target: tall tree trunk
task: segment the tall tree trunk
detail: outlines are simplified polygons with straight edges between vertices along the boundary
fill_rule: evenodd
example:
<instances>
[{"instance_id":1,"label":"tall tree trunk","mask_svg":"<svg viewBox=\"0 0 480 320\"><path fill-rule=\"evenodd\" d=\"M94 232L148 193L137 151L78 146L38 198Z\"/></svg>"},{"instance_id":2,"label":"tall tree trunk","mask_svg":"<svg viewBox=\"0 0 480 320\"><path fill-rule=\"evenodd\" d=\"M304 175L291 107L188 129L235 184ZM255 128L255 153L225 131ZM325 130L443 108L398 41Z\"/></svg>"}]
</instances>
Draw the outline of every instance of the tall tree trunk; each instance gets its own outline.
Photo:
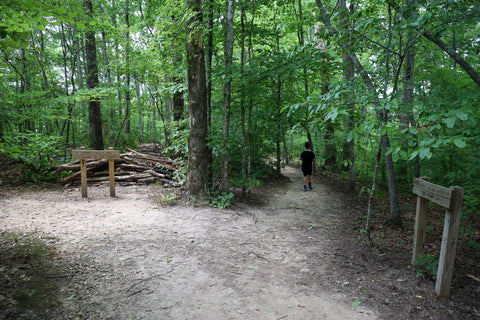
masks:
<instances>
[{"instance_id":1,"label":"tall tree trunk","mask_svg":"<svg viewBox=\"0 0 480 320\"><path fill-rule=\"evenodd\" d=\"M185 114L184 110L185 106L183 94L184 94L182 90L176 90L173 95L173 120L176 121L180 121L184 119L185 118ZM178 76L174 76L173 80L175 84L180 85L183 83L183 82L182 78ZM177 58L174 60L178 61L181 61L181 58Z\"/></svg>"},{"instance_id":2,"label":"tall tree trunk","mask_svg":"<svg viewBox=\"0 0 480 320\"><path fill-rule=\"evenodd\" d=\"M277 123L276 130L276 140L275 138L276 146L276 175L280 177L281 175L281 149L280 145L284 135L283 131L282 116L281 110L280 112L282 101L282 85L283 83L280 75L278 75L276 81L277 90L275 102L277 107L275 115L276 123ZM276 33L276 48L277 52L280 52L280 35L278 31Z\"/></svg>"},{"instance_id":3,"label":"tall tree trunk","mask_svg":"<svg viewBox=\"0 0 480 320\"><path fill-rule=\"evenodd\" d=\"M21 84L20 91L21 94L31 91L32 84L30 72L30 68L28 67L27 58L27 53L25 49L21 49L22 65L22 76L23 74L22 80L23 80ZM24 122L18 122L19 128L19 132L35 131L35 122L29 117L27 117ZM21 107L26 110L31 108L31 106L24 103L22 103Z\"/></svg>"},{"instance_id":4,"label":"tall tree trunk","mask_svg":"<svg viewBox=\"0 0 480 320\"><path fill-rule=\"evenodd\" d=\"M289 159L288 152L287 139L285 134L283 137L283 149L282 147L283 152L283 156L285 163L285 165L289 165Z\"/></svg>"},{"instance_id":5,"label":"tall tree trunk","mask_svg":"<svg viewBox=\"0 0 480 320\"><path fill-rule=\"evenodd\" d=\"M372 244L371 237L371 219L373 211L373 202L376 192L377 182L377 178L380 165L381 158L382 152L382 139L380 139L378 147L376 156L376 160L374 172L372 180L372 186L369 194L368 201L367 216L365 229L370 246Z\"/></svg>"},{"instance_id":6,"label":"tall tree trunk","mask_svg":"<svg viewBox=\"0 0 480 320\"><path fill-rule=\"evenodd\" d=\"M387 133L382 134L382 144L385 155L385 161L387 172L390 201L390 208L391 220L394 226L401 227L401 213L398 198L398 192L395 172L392 155L389 151L390 145L390 141ZM361 64L357 57L353 54L352 58L356 68L362 77L367 87L372 93L372 94L376 92L374 85L368 74ZM382 123L386 120L386 110L382 110L381 105L379 101L374 101L377 109L376 113L378 121Z\"/></svg>"},{"instance_id":7,"label":"tall tree trunk","mask_svg":"<svg viewBox=\"0 0 480 320\"><path fill-rule=\"evenodd\" d=\"M185 109L184 92L180 89L176 89L173 95L173 111L172 109L173 116L173 121L179 122L185 118ZM174 48L174 64L179 66L182 62L182 55L178 49L179 48ZM183 78L176 73L173 77L173 81L176 87L178 88L182 87L183 82ZM172 17L174 24L177 24L177 17L174 16ZM182 129L184 128L179 128Z\"/></svg>"},{"instance_id":8,"label":"tall tree trunk","mask_svg":"<svg viewBox=\"0 0 480 320\"><path fill-rule=\"evenodd\" d=\"M189 104L190 122L189 145L189 162L187 188L190 196L194 197L196 201L202 202L207 198L208 174L208 151L206 140L208 131L207 124L207 96L206 79L205 60L203 44L202 15L201 0L186 0L187 9L193 13L187 23L187 38L188 86Z\"/></svg>"},{"instance_id":9,"label":"tall tree trunk","mask_svg":"<svg viewBox=\"0 0 480 320\"><path fill-rule=\"evenodd\" d=\"M206 3L207 29L206 64L207 90L207 125L209 132L211 127L212 95L212 69L213 53L214 39L213 35L214 17L213 13L214 7L214 0L207 0ZM208 174L209 188L213 183L213 170L212 166L209 166L208 170ZM208 147L208 163L213 163L213 151L211 147Z\"/></svg>"},{"instance_id":10,"label":"tall tree trunk","mask_svg":"<svg viewBox=\"0 0 480 320\"><path fill-rule=\"evenodd\" d=\"M414 34L411 31L408 36L407 47L406 47L404 67L403 77L402 102L402 111L399 115L399 119L401 124L400 129L406 129L410 127L416 127L416 123L413 112L413 100L414 94L413 89L414 85L413 78L414 73L415 53L413 46L409 44L413 41ZM416 0L405 0L405 7L409 8L412 7L411 11L408 11L405 18L413 17L416 16ZM408 175L408 161L401 161L399 176L409 180L403 181L405 182L412 181ZM415 177L420 177L420 162L419 157L415 157L414 172ZM401 144L403 150L408 154L408 143L402 141ZM418 137L415 133L412 138L416 141L416 145L418 145Z\"/></svg>"},{"instance_id":11,"label":"tall tree trunk","mask_svg":"<svg viewBox=\"0 0 480 320\"><path fill-rule=\"evenodd\" d=\"M90 146L98 150L103 150L104 148L102 125L101 104L100 99L95 95L89 96L89 113L90 135ZM96 45L95 34L93 30L88 30L85 35L86 39L85 47L86 53L86 85L87 89L92 90L98 87L99 83L96 49ZM84 0L83 4L87 15L91 20L93 17L93 5L92 0Z\"/></svg>"},{"instance_id":12,"label":"tall tree trunk","mask_svg":"<svg viewBox=\"0 0 480 320\"><path fill-rule=\"evenodd\" d=\"M125 20L126 28L125 39L126 43L125 52L125 66L126 70L125 81L126 79L125 88L125 116L124 120L125 134L130 137L131 131L131 122L130 118L131 108L131 98L130 85L131 81L130 54L131 49L130 48L130 21L129 4L131 0L125 0Z\"/></svg>"},{"instance_id":13,"label":"tall tree trunk","mask_svg":"<svg viewBox=\"0 0 480 320\"><path fill-rule=\"evenodd\" d=\"M282 82L279 76L277 82L277 95L276 100L278 108L277 107L276 114L277 129L276 138L276 174L279 178L281 175L281 162L282 158L281 147L281 143L283 140L284 136L282 118L282 114L280 110L282 101L281 102L282 96Z\"/></svg>"},{"instance_id":14,"label":"tall tree trunk","mask_svg":"<svg viewBox=\"0 0 480 320\"><path fill-rule=\"evenodd\" d=\"M106 70L105 69L107 80L107 87L110 88L114 85L113 84L111 73L111 69L110 62L108 55L107 44L107 37L106 33L103 29L101 33L102 37L102 44L101 46L103 54L104 62ZM113 106L109 106L109 126L113 128L114 122L114 110Z\"/></svg>"},{"instance_id":15,"label":"tall tree trunk","mask_svg":"<svg viewBox=\"0 0 480 320\"><path fill-rule=\"evenodd\" d=\"M228 143L230 131L230 116L232 81L231 72L227 72L227 78L224 85L224 95L223 134L222 169L221 167L222 179L222 190L225 192L229 190L229 176L228 172L229 162L229 143ZM235 4L235 0L228 0L227 13L226 28L225 47L224 51L225 67L227 71L232 68L233 58L234 32L233 27Z\"/></svg>"},{"instance_id":16,"label":"tall tree trunk","mask_svg":"<svg viewBox=\"0 0 480 320\"><path fill-rule=\"evenodd\" d=\"M61 27L61 35L62 33L61 40L62 51L63 63L64 80L65 90L65 95L68 96L69 94L69 79L68 75L67 56L67 43L66 39L64 25L62 21L60 25ZM68 127L71 117L71 112L70 108L71 104L69 102L68 113L68 114L66 118L63 123L62 128L58 135L63 137L68 122ZM68 145L69 139L69 130L67 130L66 140L65 142L65 146ZM66 149L65 152L66 154Z\"/></svg>"},{"instance_id":17,"label":"tall tree trunk","mask_svg":"<svg viewBox=\"0 0 480 320\"><path fill-rule=\"evenodd\" d=\"M250 183L252 174L252 161L253 155L252 134L253 126L252 115L252 111L254 107L254 100L251 94L247 104L247 130L246 134L247 138L246 146L247 154L247 169L246 167L247 174L247 178ZM253 35L253 31L255 23L256 4L255 0L251 0L252 8L251 19L248 38L248 64L249 68L248 77L248 83L253 83L253 64L254 58ZM250 194L250 189L248 189L248 194Z\"/></svg>"},{"instance_id":18,"label":"tall tree trunk","mask_svg":"<svg viewBox=\"0 0 480 320\"><path fill-rule=\"evenodd\" d=\"M173 119L173 101L169 100L165 101L164 106L164 111L161 111L163 108L159 108L159 115L163 124L165 139L165 144L168 146L172 145L171 144L171 134L172 136L171 130L170 130L168 125L164 125L167 124L171 124ZM162 98L161 100L160 94L157 93L156 100L160 102L160 105L163 105L162 102Z\"/></svg>"},{"instance_id":19,"label":"tall tree trunk","mask_svg":"<svg viewBox=\"0 0 480 320\"><path fill-rule=\"evenodd\" d=\"M73 41L76 55L75 54L75 59L72 66L72 84L75 83L73 79L76 79L77 86L79 90L83 90L86 83L85 79L86 65L83 61L82 56L86 56L84 46L80 44L80 39L77 37L73 37ZM87 111L88 107L85 99L81 99L80 104L81 116L84 120L87 116ZM85 121L82 125L81 130L85 132L89 130L89 124ZM75 128L72 131L72 143L76 145L75 136Z\"/></svg>"},{"instance_id":20,"label":"tall tree trunk","mask_svg":"<svg viewBox=\"0 0 480 320\"><path fill-rule=\"evenodd\" d=\"M241 24L240 47L241 51L240 62L240 81L241 85L240 92L241 120L241 133L242 137L241 154L241 162L242 166L241 171L242 181L243 179L242 188L242 197L247 199L247 187L248 183L247 178L247 147L246 124L246 97L245 74L244 74L246 59L246 51L245 47L246 33L246 12L245 3L243 0L239 0L239 4L241 11Z\"/></svg>"},{"instance_id":21,"label":"tall tree trunk","mask_svg":"<svg viewBox=\"0 0 480 320\"><path fill-rule=\"evenodd\" d=\"M135 86L136 92L137 102L139 129L139 138L138 136L139 143L143 143L144 136L143 135L144 130L143 113L142 103L140 85L139 81L138 76L134 76Z\"/></svg>"}]
</instances>

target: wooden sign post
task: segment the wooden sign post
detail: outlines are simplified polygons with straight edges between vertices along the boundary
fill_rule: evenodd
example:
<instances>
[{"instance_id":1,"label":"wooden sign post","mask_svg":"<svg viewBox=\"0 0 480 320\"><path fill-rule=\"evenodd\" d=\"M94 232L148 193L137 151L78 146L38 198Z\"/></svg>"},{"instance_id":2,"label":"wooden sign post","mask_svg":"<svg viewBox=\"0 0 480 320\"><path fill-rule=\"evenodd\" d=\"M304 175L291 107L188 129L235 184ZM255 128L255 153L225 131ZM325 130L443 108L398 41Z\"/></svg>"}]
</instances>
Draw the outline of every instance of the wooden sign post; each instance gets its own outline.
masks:
<instances>
[{"instance_id":1,"label":"wooden sign post","mask_svg":"<svg viewBox=\"0 0 480 320\"><path fill-rule=\"evenodd\" d=\"M115 197L115 188L114 165L114 159L120 159L120 151L110 148L107 150L86 150L85 147L81 147L80 150L72 150L72 159L80 159L81 175L81 181L82 197L87 197L87 172L86 159L108 159L109 169L110 197Z\"/></svg>"},{"instance_id":2,"label":"wooden sign post","mask_svg":"<svg viewBox=\"0 0 480 320\"><path fill-rule=\"evenodd\" d=\"M450 297L450 291L451 283L453 276L453 270L460 224L463 198L463 188L456 186L448 188L430 183L428 178L416 178L414 182L413 193L418 196L417 203L413 247L412 264L415 264L415 260L423 254L425 240L426 226L426 217L428 209L428 201L433 202L447 209L445 216L444 228L443 232L435 290L439 297Z\"/></svg>"}]
</instances>

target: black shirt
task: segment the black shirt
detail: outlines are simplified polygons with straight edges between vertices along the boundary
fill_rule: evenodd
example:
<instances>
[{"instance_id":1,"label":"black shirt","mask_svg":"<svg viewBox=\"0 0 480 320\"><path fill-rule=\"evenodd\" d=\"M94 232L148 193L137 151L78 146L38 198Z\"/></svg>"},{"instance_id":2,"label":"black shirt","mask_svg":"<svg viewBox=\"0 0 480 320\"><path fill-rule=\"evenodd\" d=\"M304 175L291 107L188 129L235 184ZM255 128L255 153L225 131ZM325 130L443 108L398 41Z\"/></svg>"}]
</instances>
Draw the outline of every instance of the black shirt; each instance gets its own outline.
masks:
<instances>
[{"instance_id":1,"label":"black shirt","mask_svg":"<svg viewBox=\"0 0 480 320\"><path fill-rule=\"evenodd\" d=\"M315 153L311 150L306 150L302 152L300 157L302 160L302 168L312 168L312 163L314 158L315 159L316 158Z\"/></svg>"}]
</instances>

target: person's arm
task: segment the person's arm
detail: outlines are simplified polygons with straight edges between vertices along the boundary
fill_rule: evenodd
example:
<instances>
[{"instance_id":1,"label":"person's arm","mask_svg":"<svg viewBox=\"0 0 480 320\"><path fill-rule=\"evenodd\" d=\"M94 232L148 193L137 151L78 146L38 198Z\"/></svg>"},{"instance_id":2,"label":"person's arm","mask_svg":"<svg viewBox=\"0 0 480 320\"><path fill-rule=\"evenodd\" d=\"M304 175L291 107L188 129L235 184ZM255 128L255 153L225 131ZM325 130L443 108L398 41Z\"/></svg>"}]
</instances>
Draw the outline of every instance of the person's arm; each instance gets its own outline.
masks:
<instances>
[{"instance_id":1,"label":"person's arm","mask_svg":"<svg viewBox=\"0 0 480 320\"><path fill-rule=\"evenodd\" d=\"M314 172L318 172L316 159L314 157L313 161L314 167Z\"/></svg>"}]
</instances>

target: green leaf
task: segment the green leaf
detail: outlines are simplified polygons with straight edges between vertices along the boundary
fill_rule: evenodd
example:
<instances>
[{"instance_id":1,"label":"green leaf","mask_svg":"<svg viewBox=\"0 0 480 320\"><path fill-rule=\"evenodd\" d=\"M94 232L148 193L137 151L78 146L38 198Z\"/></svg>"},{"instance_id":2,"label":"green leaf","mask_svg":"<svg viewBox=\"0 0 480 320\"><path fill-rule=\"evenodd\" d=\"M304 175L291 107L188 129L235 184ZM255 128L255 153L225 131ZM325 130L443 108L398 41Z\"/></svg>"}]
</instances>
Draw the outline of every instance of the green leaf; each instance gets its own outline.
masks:
<instances>
[{"instance_id":1,"label":"green leaf","mask_svg":"<svg viewBox=\"0 0 480 320\"><path fill-rule=\"evenodd\" d=\"M430 159L432 157L432 153L429 148L421 148L419 151L419 155L421 159L428 158L426 159Z\"/></svg>"},{"instance_id":2,"label":"green leaf","mask_svg":"<svg viewBox=\"0 0 480 320\"><path fill-rule=\"evenodd\" d=\"M466 146L466 142L464 140L457 138L458 139L454 139L453 142L458 148L464 148Z\"/></svg>"},{"instance_id":3,"label":"green leaf","mask_svg":"<svg viewBox=\"0 0 480 320\"><path fill-rule=\"evenodd\" d=\"M337 108L333 108L328 114L327 113L326 120L331 120L333 123L337 117L339 113Z\"/></svg>"},{"instance_id":4,"label":"green leaf","mask_svg":"<svg viewBox=\"0 0 480 320\"><path fill-rule=\"evenodd\" d=\"M361 305L363 303L360 301L356 301L352 303L352 306L357 307Z\"/></svg>"},{"instance_id":5,"label":"green leaf","mask_svg":"<svg viewBox=\"0 0 480 320\"><path fill-rule=\"evenodd\" d=\"M414 159L418 156L419 152L417 149L416 151L412 152L412 153L409 160L413 160Z\"/></svg>"},{"instance_id":6,"label":"green leaf","mask_svg":"<svg viewBox=\"0 0 480 320\"><path fill-rule=\"evenodd\" d=\"M445 121L447 125L448 128L453 128L455 124L456 117L448 117L450 118L446 118Z\"/></svg>"},{"instance_id":7,"label":"green leaf","mask_svg":"<svg viewBox=\"0 0 480 320\"><path fill-rule=\"evenodd\" d=\"M347 142L348 142L352 141L354 133L353 131L350 131L347 136L347 140L346 138Z\"/></svg>"},{"instance_id":8,"label":"green leaf","mask_svg":"<svg viewBox=\"0 0 480 320\"><path fill-rule=\"evenodd\" d=\"M72 295L65 300L67 301L72 301L75 297L75 295Z\"/></svg>"}]
</instances>

